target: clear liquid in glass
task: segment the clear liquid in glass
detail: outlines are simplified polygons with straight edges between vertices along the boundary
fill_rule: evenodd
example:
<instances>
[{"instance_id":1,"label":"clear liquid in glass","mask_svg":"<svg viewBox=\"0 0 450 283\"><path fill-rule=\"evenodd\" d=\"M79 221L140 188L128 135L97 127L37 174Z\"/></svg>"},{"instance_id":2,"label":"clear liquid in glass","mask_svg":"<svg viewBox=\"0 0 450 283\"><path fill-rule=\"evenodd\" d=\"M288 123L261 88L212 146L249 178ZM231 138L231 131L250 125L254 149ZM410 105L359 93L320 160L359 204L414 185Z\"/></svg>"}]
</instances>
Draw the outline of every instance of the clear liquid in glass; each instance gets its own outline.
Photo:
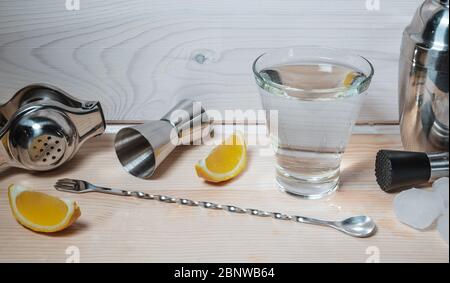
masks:
<instances>
[{"instance_id":1,"label":"clear liquid in glass","mask_svg":"<svg viewBox=\"0 0 450 283\"><path fill-rule=\"evenodd\" d=\"M258 81L259 89L263 105L266 110L276 110L278 114L278 120L276 124L268 118L270 133L276 154L277 183L281 189L289 193L311 199L320 198L333 192L338 188L342 155L350 137L353 126L358 116L363 96L358 91L358 85L367 78L360 72L347 66L320 63L280 65L264 69L258 73L264 79Z\"/></svg>"}]
</instances>

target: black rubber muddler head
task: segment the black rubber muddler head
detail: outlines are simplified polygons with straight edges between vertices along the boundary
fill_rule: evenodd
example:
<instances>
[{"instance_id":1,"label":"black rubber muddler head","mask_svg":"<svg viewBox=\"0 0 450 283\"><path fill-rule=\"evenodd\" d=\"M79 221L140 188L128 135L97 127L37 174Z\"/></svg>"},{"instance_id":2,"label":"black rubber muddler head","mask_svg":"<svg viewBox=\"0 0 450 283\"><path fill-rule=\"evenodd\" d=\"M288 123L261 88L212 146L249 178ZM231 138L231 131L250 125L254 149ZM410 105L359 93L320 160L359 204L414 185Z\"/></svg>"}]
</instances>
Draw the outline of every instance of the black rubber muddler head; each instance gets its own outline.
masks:
<instances>
[{"instance_id":1,"label":"black rubber muddler head","mask_svg":"<svg viewBox=\"0 0 450 283\"><path fill-rule=\"evenodd\" d=\"M376 176L379 186L386 192L400 191L402 189L408 189L428 182L431 177L431 164L427 153L402 151L382 150L378 152L376 159Z\"/></svg>"}]
</instances>

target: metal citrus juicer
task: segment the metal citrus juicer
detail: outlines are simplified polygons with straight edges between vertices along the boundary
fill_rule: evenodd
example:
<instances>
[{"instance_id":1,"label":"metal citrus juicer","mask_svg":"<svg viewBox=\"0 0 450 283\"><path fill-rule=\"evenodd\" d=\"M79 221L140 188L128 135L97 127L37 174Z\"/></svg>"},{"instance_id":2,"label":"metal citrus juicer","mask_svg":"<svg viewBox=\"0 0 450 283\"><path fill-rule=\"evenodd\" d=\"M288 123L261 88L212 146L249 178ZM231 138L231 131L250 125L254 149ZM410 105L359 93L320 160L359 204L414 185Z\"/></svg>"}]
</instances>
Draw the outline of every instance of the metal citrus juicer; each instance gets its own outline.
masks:
<instances>
[{"instance_id":1,"label":"metal citrus juicer","mask_svg":"<svg viewBox=\"0 0 450 283\"><path fill-rule=\"evenodd\" d=\"M418 9L411 23L404 32L400 58L399 75L399 102L400 124L402 142L406 151L395 151L383 150L378 153L376 164L376 170L377 180L382 189L388 192L411 187L432 181L438 178L449 176L449 61L448 53L449 29L449 0L426 0Z\"/></svg>"},{"instance_id":2,"label":"metal citrus juicer","mask_svg":"<svg viewBox=\"0 0 450 283\"><path fill-rule=\"evenodd\" d=\"M96 101L83 101L75 98L55 87L41 84L27 86L20 90L6 103L0 106L0 167L16 167L32 171L46 171L54 169L69 161L77 152L83 143L92 137L102 134L106 129L105 121L100 103Z\"/></svg>"}]
</instances>

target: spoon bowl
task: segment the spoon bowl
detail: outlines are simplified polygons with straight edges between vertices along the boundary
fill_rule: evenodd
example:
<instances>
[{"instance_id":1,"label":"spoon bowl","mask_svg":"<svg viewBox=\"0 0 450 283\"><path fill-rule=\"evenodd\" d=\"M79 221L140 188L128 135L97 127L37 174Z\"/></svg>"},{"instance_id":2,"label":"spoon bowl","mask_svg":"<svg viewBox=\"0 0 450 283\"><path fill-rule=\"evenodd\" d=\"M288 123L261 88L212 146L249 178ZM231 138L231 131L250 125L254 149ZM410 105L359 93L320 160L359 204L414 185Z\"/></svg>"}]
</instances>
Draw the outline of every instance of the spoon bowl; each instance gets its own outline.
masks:
<instances>
[{"instance_id":1,"label":"spoon bowl","mask_svg":"<svg viewBox=\"0 0 450 283\"><path fill-rule=\"evenodd\" d=\"M354 237L364 238L372 236L376 233L377 227L374 221L370 217L366 216L355 216L357 217L352 217L339 222L334 222L333 227L338 230Z\"/></svg>"}]
</instances>

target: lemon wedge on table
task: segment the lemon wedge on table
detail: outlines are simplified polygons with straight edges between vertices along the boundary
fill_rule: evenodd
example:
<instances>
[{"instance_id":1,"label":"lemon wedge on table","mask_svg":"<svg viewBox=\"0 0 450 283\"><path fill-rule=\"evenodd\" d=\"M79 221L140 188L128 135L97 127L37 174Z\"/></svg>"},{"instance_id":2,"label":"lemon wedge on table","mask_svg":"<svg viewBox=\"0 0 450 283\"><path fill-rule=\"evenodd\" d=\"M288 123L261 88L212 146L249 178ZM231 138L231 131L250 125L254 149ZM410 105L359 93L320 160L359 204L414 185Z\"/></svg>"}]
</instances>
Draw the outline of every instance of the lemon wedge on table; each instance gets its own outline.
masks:
<instances>
[{"instance_id":1,"label":"lemon wedge on table","mask_svg":"<svg viewBox=\"0 0 450 283\"><path fill-rule=\"evenodd\" d=\"M54 233L65 229L72 225L81 215L81 212L76 202L51 196L43 193L31 191L21 186L15 185L11 185L8 190L9 203L13 214L18 222L27 228L37 232L48 233Z\"/></svg>"},{"instance_id":2,"label":"lemon wedge on table","mask_svg":"<svg viewBox=\"0 0 450 283\"><path fill-rule=\"evenodd\" d=\"M212 150L207 157L199 161L195 166L198 176L209 182L217 183L226 181L236 177L245 169L247 161L247 153L245 139L242 133L236 132L226 139L223 143Z\"/></svg>"}]
</instances>

